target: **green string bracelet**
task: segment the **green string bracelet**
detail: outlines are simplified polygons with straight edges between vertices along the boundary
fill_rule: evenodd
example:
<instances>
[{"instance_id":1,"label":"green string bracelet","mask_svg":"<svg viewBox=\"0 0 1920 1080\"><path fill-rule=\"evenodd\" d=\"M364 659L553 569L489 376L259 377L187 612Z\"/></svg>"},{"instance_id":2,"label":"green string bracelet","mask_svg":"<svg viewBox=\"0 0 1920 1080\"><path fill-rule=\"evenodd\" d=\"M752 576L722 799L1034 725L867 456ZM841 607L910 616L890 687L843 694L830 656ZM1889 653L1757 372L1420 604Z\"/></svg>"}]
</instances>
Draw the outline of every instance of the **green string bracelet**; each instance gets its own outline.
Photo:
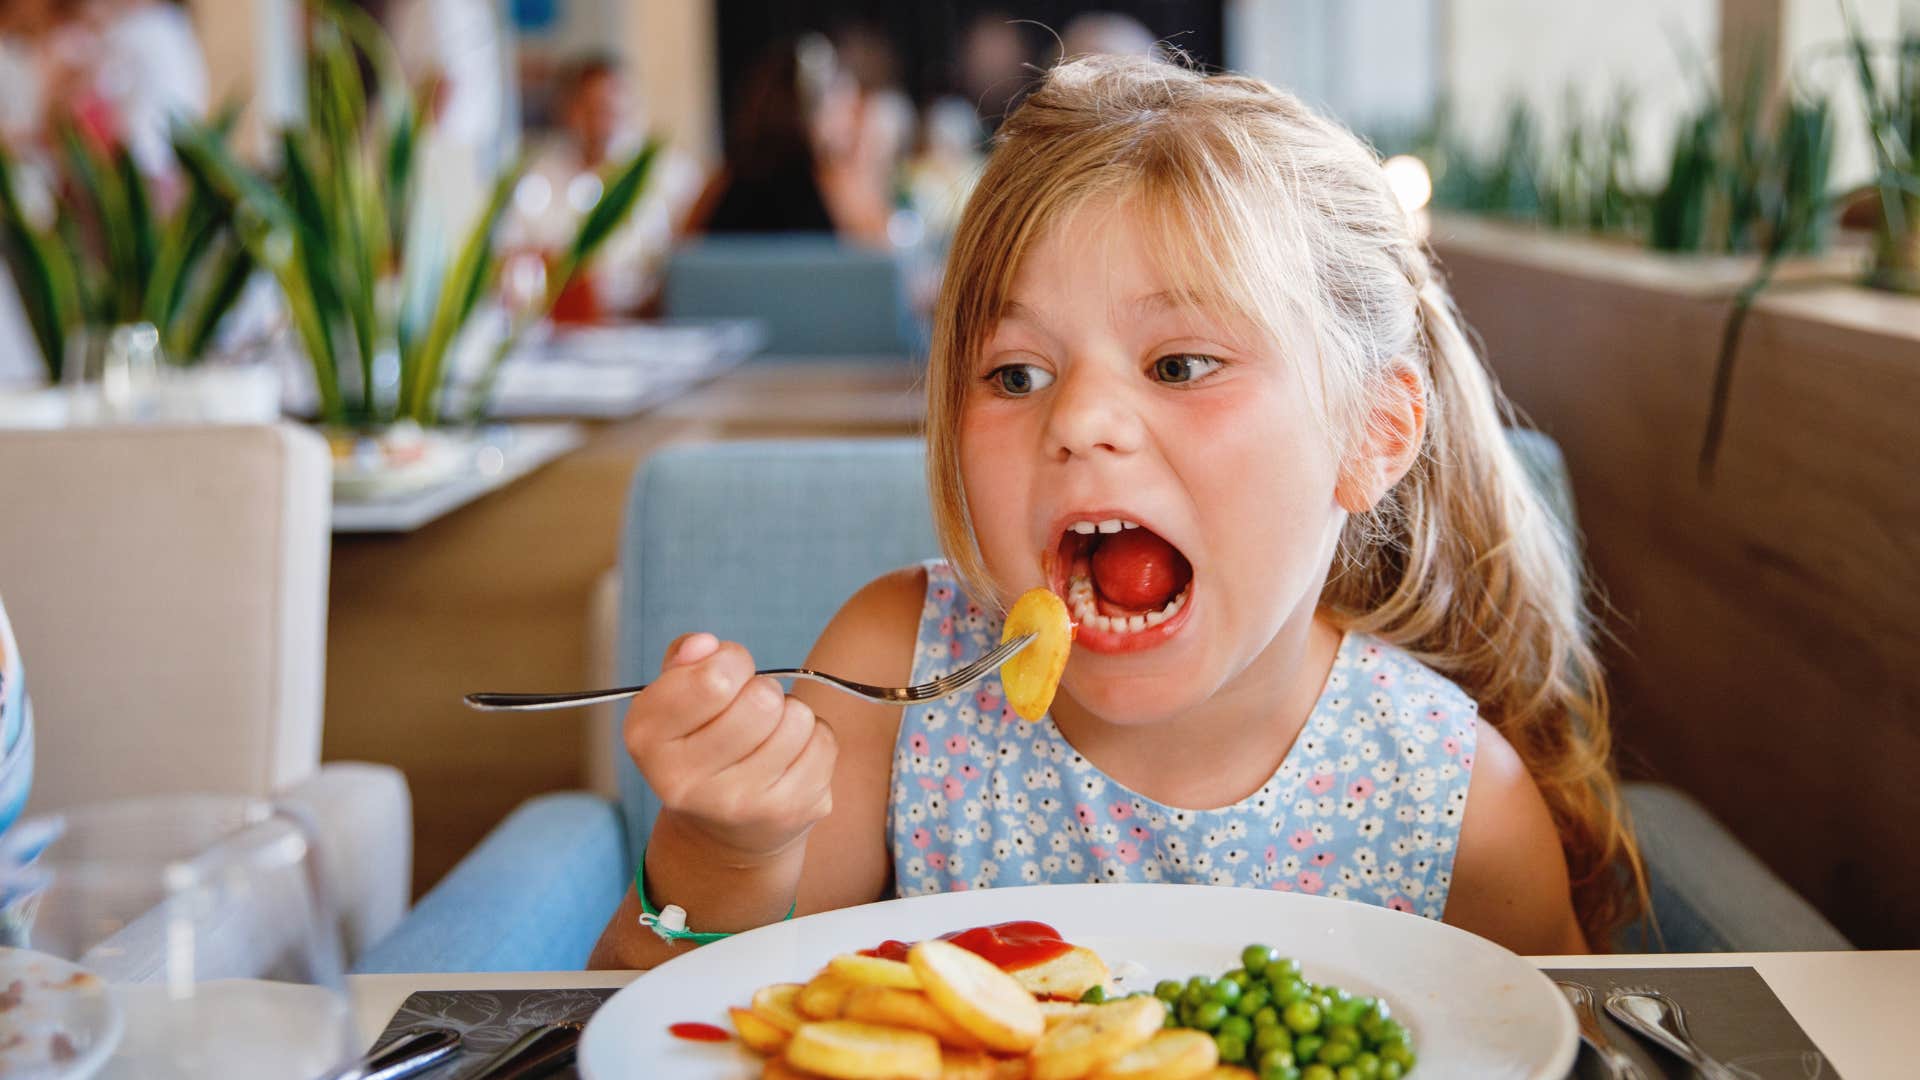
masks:
<instances>
[{"instance_id":1,"label":"green string bracelet","mask_svg":"<svg viewBox=\"0 0 1920 1080\"><path fill-rule=\"evenodd\" d=\"M670 904L657 912L648 898L645 880L646 853L644 847L634 877L636 891L642 910L638 921L662 939L669 941L685 941L697 944L706 944L732 936L732 932L698 932L687 929L686 912L677 905ZM797 910L797 901L781 921L792 920Z\"/></svg>"}]
</instances>

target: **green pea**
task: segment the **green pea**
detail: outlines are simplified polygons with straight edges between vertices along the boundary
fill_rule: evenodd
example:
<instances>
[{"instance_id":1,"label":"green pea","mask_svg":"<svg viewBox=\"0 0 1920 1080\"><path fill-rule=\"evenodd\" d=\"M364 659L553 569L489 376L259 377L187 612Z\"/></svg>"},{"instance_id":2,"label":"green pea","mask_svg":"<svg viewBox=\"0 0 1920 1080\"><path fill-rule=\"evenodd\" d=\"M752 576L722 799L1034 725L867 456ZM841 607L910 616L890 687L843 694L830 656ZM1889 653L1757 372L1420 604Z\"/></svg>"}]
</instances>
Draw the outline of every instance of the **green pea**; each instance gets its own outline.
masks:
<instances>
[{"instance_id":1,"label":"green pea","mask_svg":"<svg viewBox=\"0 0 1920 1080\"><path fill-rule=\"evenodd\" d=\"M1405 1075L1404 1069L1398 1062L1390 1061L1382 1061L1380 1068L1380 1080L1401 1080Z\"/></svg>"},{"instance_id":2,"label":"green pea","mask_svg":"<svg viewBox=\"0 0 1920 1080\"><path fill-rule=\"evenodd\" d=\"M1258 1052L1265 1055L1277 1050L1287 1051L1290 1059L1293 1041L1290 1031L1282 1026L1274 1025L1265 1027L1256 1027L1253 1046Z\"/></svg>"},{"instance_id":3,"label":"green pea","mask_svg":"<svg viewBox=\"0 0 1920 1080\"><path fill-rule=\"evenodd\" d=\"M1333 1069L1325 1064L1316 1063L1307 1066L1301 1073L1301 1080L1337 1080L1337 1076Z\"/></svg>"},{"instance_id":4,"label":"green pea","mask_svg":"<svg viewBox=\"0 0 1920 1080\"><path fill-rule=\"evenodd\" d=\"M1263 985L1256 985L1245 991L1233 1007L1237 1013L1244 1016L1252 1016L1268 1005L1271 999L1270 991Z\"/></svg>"},{"instance_id":5,"label":"green pea","mask_svg":"<svg viewBox=\"0 0 1920 1080\"><path fill-rule=\"evenodd\" d=\"M1320 1027L1322 1020L1322 1012L1318 1005L1312 1002L1303 1000L1287 1005L1282 1014L1285 1025L1297 1034L1305 1034L1314 1031Z\"/></svg>"},{"instance_id":6,"label":"green pea","mask_svg":"<svg viewBox=\"0 0 1920 1080\"><path fill-rule=\"evenodd\" d=\"M1223 977L1223 981L1232 983L1244 991L1254 982L1254 978L1244 969L1237 969L1227 972Z\"/></svg>"},{"instance_id":7,"label":"green pea","mask_svg":"<svg viewBox=\"0 0 1920 1080\"><path fill-rule=\"evenodd\" d=\"M1382 1020L1376 1041L1380 1043L1398 1042L1411 1046L1411 1040L1404 1026L1394 1020Z\"/></svg>"},{"instance_id":8,"label":"green pea","mask_svg":"<svg viewBox=\"0 0 1920 1080\"><path fill-rule=\"evenodd\" d=\"M1272 962L1279 958L1278 953L1269 946L1256 944L1245 946L1241 954L1242 967L1250 973L1263 973Z\"/></svg>"},{"instance_id":9,"label":"green pea","mask_svg":"<svg viewBox=\"0 0 1920 1080\"><path fill-rule=\"evenodd\" d=\"M1230 1015L1223 1020L1218 1029L1219 1033L1233 1035L1245 1043L1251 1043L1254 1037L1251 1021L1245 1017L1234 1015Z\"/></svg>"},{"instance_id":10,"label":"green pea","mask_svg":"<svg viewBox=\"0 0 1920 1080\"><path fill-rule=\"evenodd\" d=\"M1187 993L1198 995L1205 995L1210 989L1212 980L1203 975L1195 975L1188 980L1186 984Z\"/></svg>"},{"instance_id":11,"label":"green pea","mask_svg":"<svg viewBox=\"0 0 1920 1080\"><path fill-rule=\"evenodd\" d=\"M1305 983L1297 978L1286 978L1276 981L1270 981L1273 1000L1282 1007L1307 999L1310 990Z\"/></svg>"},{"instance_id":12,"label":"green pea","mask_svg":"<svg viewBox=\"0 0 1920 1080\"><path fill-rule=\"evenodd\" d=\"M1355 1066L1348 1064L1339 1067L1336 1071L1336 1080L1362 1080L1361 1072Z\"/></svg>"},{"instance_id":13,"label":"green pea","mask_svg":"<svg viewBox=\"0 0 1920 1080\"><path fill-rule=\"evenodd\" d=\"M1101 1004L1106 1002L1107 998L1106 990L1104 986L1096 984L1085 991L1080 999L1081 1003Z\"/></svg>"},{"instance_id":14,"label":"green pea","mask_svg":"<svg viewBox=\"0 0 1920 1080\"><path fill-rule=\"evenodd\" d=\"M1298 1072L1294 1057L1290 1050L1283 1048L1274 1048L1259 1052L1258 1069L1261 1080L1267 1080L1268 1075L1284 1075L1290 1071L1297 1076Z\"/></svg>"},{"instance_id":15,"label":"green pea","mask_svg":"<svg viewBox=\"0 0 1920 1080\"><path fill-rule=\"evenodd\" d=\"M1297 960L1289 957L1275 957L1263 970L1264 976L1271 982L1277 982L1289 979L1298 980L1302 978L1300 965Z\"/></svg>"},{"instance_id":16,"label":"green pea","mask_svg":"<svg viewBox=\"0 0 1920 1080\"><path fill-rule=\"evenodd\" d=\"M1245 1061L1247 1046L1243 1039L1227 1033L1215 1033L1213 1037L1221 1061L1234 1064Z\"/></svg>"},{"instance_id":17,"label":"green pea","mask_svg":"<svg viewBox=\"0 0 1920 1080\"><path fill-rule=\"evenodd\" d=\"M1415 1055L1407 1043L1400 1040L1390 1040L1383 1042L1376 1050L1382 1062L1398 1064L1405 1071L1411 1071L1415 1063Z\"/></svg>"},{"instance_id":18,"label":"green pea","mask_svg":"<svg viewBox=\"0 0 1920 1080\"><path fill-rule=\"evenodd\" d=\"M1238 1002L1242 995L1242 988L1237 984L1226 979L1222 979L1211 986L1210 996L1212 1000L1230 1008Z\"/></svg>"},{"instance_id":19,"label":"green pea","mask_svg":"<svg viewBox=\"0 0 1920 1080\"><path fill-rule=\"evenodd\" d=\"M1228 1015L1226 1006L1216 1001L1211 1001L1196 1007L1192 1026L1210 1032L1216 1030Z\"/></svg>"},{"instance_id":20,"label":"green pea","mask_svg":"<svg viewBox=\"0 0 1920 1080\"><path fill-rule=\"evenodd\" d=\"M1327 1026L1324 1032L1329 1042L1343 1042L1357 1049L1361 1044L1361 1034L1352 1024L1342 1023L1334 1023Z\"/></svg>"},{"instance_id":21,"label":"green pea","mask_svg":"<svg viewBox=\"0 0 1920 1080\"><path fill-rule=\"evenodd\" d=\"M1358 1069L1361 1080L1379 1080L1382 1064L1377 1055L1367 1051L1363 1051L1354 1058L1352 1065Z\"/></svg>"},{"instance_id":22,"label":"green pea","mask_svg":"<svg viewBox=\"0 0 1920 1080\"><path fill-rule=\"evenodd\" d=\"M1163 1023L1163 1028L1168 1029L1175 1029L1183 1026L1181 1017L1171 1010L1166 1013Z\"/></svg>"},{"instance_id":23,"label":"green pea","mask_svg":"<svg viewBox=\"0 0 1920 1080\"><path fill-rule=\"evenodd\" d=\"M1343 1000L1336 996L1327 1017L1331 1022L1356 1026L1362 1019L1371 1003L1370 999L1349 997Z\"/></svg>"},{"instance_id":24,"label":"green pea","mask_svg":"<svg viewBox=\"0 0 1920 1080\"><path fill-rule=\"evenodd\" d=\"M1252 1016L1256 1030L1272 1027L1279 1028L1283 1027L1278 1009L1270 1005L1260 1009Z\"/></svg>"},{"instance_id":25,"label":"green pea","mask_svg":"<svg viewBox=\"0 0 1920 1080\"><path fill-rule=\"evenodd\" d=\"M1315 1059L1319 1062L1336 1067L1350 1062L1356 1055L1356 1048L1353 1044L1334 1040L1329 1038L1319 1049Z\"/></svg>"},{"instance_id":26,"label":"green pea","mask_svg":"<svg viewBox=\"0 0 1920 1080\"><path fill-rule=\"evenodd\" d=\"M1300 1080L1302 1074L1298 1068L1292 1065L1288 1065L1271 1069L1262 1068L1258 1073L1259 1080Z\"/></svg>"},{"instance_id":27,"label":"green pea","mask_svg":"<svg viewBox=\"0 0 1920 1080\"><path fill-rule=\"evenodd\" d=\"M1163 979L1158 982L1154 989L1154 995L1167 1004L1172 1005L1177 1003L1184 988L1183 984L1177 980L1169 979Z\"/></svg>"},{"instance_id":28,"label":"green pea","mask_svg":"<svg viewBox=\"0 0 1920 1080\"><path fill-rule=\"evenodd\" d=\"M1293 1052L1297 1062L1309 1063L1315 1060L1325 1040L1322 1036L1311 1034L1297 1037L1294 1041Z\"/></svg>"}]
</instances>

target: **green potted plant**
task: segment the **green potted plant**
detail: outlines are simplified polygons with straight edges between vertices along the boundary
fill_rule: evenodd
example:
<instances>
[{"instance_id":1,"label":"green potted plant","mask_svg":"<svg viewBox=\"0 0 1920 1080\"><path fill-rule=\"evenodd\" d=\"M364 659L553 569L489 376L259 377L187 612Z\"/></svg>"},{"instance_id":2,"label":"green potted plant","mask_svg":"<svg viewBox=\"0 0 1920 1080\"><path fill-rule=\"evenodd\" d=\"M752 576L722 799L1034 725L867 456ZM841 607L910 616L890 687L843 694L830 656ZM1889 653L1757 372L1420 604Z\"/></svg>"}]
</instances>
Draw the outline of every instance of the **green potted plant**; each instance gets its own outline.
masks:
<instances>
[{"instance_id":1,"label":"green potted plant","mask_svg":"<svg viewBox=\"0 0 1920 1080\"><path fill-rule=\"evenodd\" d=\"M126 147L101 140L63 116L53 123L55 147L43 175L32 175L21 159L0 146L0 251L19 293L49 381L75 383L85 379L89 348L135 331L164 369L155 373L174 398L233 389L212 370L164 379L166 372L200 368L214 352L216 336L252 274L253 260L235 233L233 203L216 190L191 178L178 193L140 172ZM234 120L230 111L207 125L184 125L181 130L214 145L223 142ZM263 366L267 386L251 390L270 416L277 411L278 384ZM204 419L189 403L179 418Z\"/></svg>"},{"instance_id":2,"label":"green potted plant","mask_svg":"<svg viewBox=\"0 0 1920 1080\"><path fill-rule=\"evenodd\" d=\"M306 122L277 133L278 162L271 171L249 168L217 140L200 135L181 140L181 158L199 181L233 199L242 242L281 285L295 337L313 372L319 420L335 442L337 460L367 456L367 436L383 438L397 466L420 457L420 432L483 416L495 373L527 327L539 320L639 199L659 147L653 141L611 170L598 200L549 274L544 294L519 307L465 402L450 401L449 356L457 340L496 285L499 269L493 237L522 170L516 163L497 174L478 215L455 245L438 243L415 190L415 161L432 122L401 74L391 44L367 13L341 0L321 0L308 6ZM371 91L362 71L373 71L377 84Z\"/></svg>"},{"instance_id":3,"label":"green potted plant","mask_svg":"<svg viewBox=\"0 0 1920 1080\"><path fill-rule=\"evenodd\" d=\"M1842 1L1842 9L1848 24L1849 46L1866 111L1867 130L1872 146L1876 170L1874 180L1880 211L1868 284L1876 288L1920 294L1920 26L1910 27L1892 49L1893 68L1891 80L1883 80L1874 68L1872 45L1867 41L1850 7Z\"/></svg>"}]
</instances>

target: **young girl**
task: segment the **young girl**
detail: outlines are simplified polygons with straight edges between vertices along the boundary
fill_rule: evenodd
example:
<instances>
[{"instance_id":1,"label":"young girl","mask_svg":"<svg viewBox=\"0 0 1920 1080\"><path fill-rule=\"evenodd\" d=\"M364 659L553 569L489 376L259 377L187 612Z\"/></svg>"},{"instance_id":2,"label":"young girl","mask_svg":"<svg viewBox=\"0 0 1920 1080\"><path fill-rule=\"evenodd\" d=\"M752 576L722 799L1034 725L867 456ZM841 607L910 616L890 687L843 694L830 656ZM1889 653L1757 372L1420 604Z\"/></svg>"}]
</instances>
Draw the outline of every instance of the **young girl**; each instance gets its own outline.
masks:
<instances>
[{"instance_id":1,"label":"young girl","mask_svg":"<svg viewBox=\"0 0 1920 1080\"><path fill-rule=\"evenodd\" d=\"M1355 137L1262 82L1140 60L1093 58L1058 66L1005 124L957 233L938 309L929 377L929 479L945 560L889 574L855 594L821 635L807 665L883 686L921 682L966 663L998 641L998 613L1027 588L1050 587L1067 600L1079 630L1051 715L1029 724L1008 710L997 676L934 705L887 709L802 684L785 696L742 647L700 633L679 639L625 721L626 746L664 805L643 866L649 906L680 905L694 931L734 932L802 914L923 892L1049 882L1154 881L1290 889L1442 918L1526 954L1565 954L1600 946L1635 909L1637 862L1608 765L1607 711L1570 550L1503 437L1501 403L1375 158ZM639 924L640 899L631 891L596 950L595 964L646 968L681 950Z\"/></svg>"}]
</instances>

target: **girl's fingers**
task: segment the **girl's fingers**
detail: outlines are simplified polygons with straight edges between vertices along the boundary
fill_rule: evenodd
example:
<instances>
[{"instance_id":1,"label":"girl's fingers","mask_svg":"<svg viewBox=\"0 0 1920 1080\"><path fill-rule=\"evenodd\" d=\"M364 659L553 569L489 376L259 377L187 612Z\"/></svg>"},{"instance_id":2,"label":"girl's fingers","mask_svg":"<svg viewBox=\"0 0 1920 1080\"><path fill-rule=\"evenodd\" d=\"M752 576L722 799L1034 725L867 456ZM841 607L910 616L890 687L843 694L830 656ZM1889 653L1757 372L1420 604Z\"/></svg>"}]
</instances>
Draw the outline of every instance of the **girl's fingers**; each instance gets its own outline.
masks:
<instances>
[{"instance_id":1,"label":"girl's fingers","mask_svg":"<svg viewBox=\"0 0 1920 1080\"><path fill-rule=\"evenodd\" d=\"M837 741L831 726L816 719L807 741L799 753L770 788L770 797L777 801L792 801L809 809L809 820L817 821L831 810L831 784L837 761Z\"/></svg>"},{"instance_id":2,"label":"girl's fingers","mask_svg":"<svg viewBox=\"0 0 1920 1080\"><path fill-rule=\"evenodd\" d=\"M710 635L692 634L668 654L667 665L658 679L635 699L629 710L625 733L630 750L645 742L659 743L680 738L707 725L729 708L740 696L754 672L754 660L744 647L731 642L719 642ZM676 655L697 654L710 643L712 647L700 659L682 664L674 664Z\"/></svg>"},{"instance_id":3,"label":"girl's fingers","mask_svg":"<svg viewBox=\"0 0 1920 1080\"><path fill-rule=\"evenodd\" d=\"M661 667L663 673L673 668L691 665L713 654L720 646L720 640L710 633L696 632L677 636L664 652Z\"/></svg>"},{"instance_id":4,"label":"girl's fingers","mask_svg":"<svg viewBox=\"0 0 1920 1080\"><path fill-rule=\"evenodd\" d=\"M682 737L674 751L675 758L689 763L698 771L715 776L736 767L772 735L780 724L787 699L779 683L769 677L755 677L745 684L730 704L713 719Z\"/></svg>"},{"instance_id":5,"label":"girl's fingers","mask_svg":"<svg viewBox=\"0 0 1920 1080\"><path fill-rule=\"evenodd\" d=\"M767 790L778 781L806 745L816 723L812 710L803 702L790 696L785 698L779 722L762 743L719 778L720 782L737 782L747 785L750 789Z\"/></svg>"}]
</instances>

